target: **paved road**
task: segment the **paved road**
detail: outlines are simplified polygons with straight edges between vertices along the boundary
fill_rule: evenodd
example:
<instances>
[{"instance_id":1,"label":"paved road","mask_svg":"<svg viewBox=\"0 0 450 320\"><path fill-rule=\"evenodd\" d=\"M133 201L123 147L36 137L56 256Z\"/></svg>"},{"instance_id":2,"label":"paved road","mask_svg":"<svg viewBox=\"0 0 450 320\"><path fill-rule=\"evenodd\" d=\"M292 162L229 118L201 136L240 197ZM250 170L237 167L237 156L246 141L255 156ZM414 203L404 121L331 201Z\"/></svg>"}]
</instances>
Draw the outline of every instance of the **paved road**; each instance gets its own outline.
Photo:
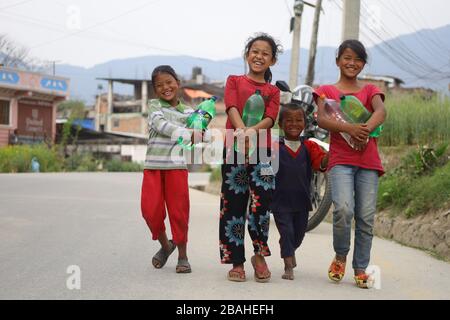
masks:
<instances>
[{"instance_id":1,"label":"paved road","mask_svg":"<svg viewBox=\"0 0 450 320\"><path fill-rule=\"evenodd\" d=\"M256 283L252 280L245 283L230 283L225 277L228 267L218 263L218 197L191 190L192 209L189 250L193 273L189 275L175 275L176 259L173 255L163 270L155 270L150 265L151 257L158 248L157 243L151 241L147 228L140 214L140 192L141 174L126 174L98 173L76 174L40 174L0 175L0 299L450 299L450 264L435 259L423 252L376 238L374 242L372 263L380 266L382 273L382 290L362 290L355 287L350 274L338 285L331 283L326 276L326 270L333 255L331 243L331 225L324 223L308 235L297 259L300 267L295 281L288 282L280 278L283 266L278 254L278 234L272 222L269 241L274 255L268 259L273 275L273 280L267 284ZM66 288L67 269L72 264L81 268L81 290L70 290ZM251 245L247 245L249 258ZM251 274L249 265L246 270Z\"/></svg>"}]
</instances>

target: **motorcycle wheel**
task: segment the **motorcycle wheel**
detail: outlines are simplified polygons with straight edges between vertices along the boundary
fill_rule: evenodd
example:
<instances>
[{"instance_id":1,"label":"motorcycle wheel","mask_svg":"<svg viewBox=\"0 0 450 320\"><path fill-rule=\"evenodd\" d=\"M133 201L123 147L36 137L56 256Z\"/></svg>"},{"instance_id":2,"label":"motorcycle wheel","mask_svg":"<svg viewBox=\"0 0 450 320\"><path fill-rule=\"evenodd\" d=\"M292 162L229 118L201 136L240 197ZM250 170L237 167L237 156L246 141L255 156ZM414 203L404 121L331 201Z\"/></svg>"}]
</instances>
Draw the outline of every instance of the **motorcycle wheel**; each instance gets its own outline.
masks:
<instances>
[{"instance_id":1,"label":"motorcycle wheel","mask_svg":"<svg viewBox=\"0 0 450 320\"><path fill-rule=\"evenodd\" d=\"M331 184L326 173L318 172L314 172L313 175L311 185L311 199L313 210L309 214L307 229L307 232L312 230L318 226L321 223L328 213L332 203L331 192Z\"/></svg>"}]
</instances>

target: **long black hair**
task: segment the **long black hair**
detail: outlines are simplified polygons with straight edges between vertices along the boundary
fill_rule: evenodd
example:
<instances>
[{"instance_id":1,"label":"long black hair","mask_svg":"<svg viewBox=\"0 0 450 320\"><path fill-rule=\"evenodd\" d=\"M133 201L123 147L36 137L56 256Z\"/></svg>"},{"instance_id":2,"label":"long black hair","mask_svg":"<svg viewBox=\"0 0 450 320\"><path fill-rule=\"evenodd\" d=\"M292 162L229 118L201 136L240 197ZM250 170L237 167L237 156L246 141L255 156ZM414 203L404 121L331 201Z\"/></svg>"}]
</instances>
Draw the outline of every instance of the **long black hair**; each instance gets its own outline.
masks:
<instances>
[{"instance_id":1,"label":"long black hair","mask_svg":"<svg viewBox=\"0 0 450 320\"><path fill-rule=\"evenodd\" d=\"M273 38L273 37L266 33L258 33L254 36L248 39L245 47L245 51L244 58L247 58L250 52L250 50L253 44L257 41L264 41L268 43L271 47L272 51L272 57L273 61L277 61L278 59L278 55L283 52L283 48L281 44ZM269 67L265 72L264 77L265 81L269 83L272 81L272 73Z\"/></svg>"},{"instance_id":2,"label":"long black hair","mask_svg":"<svg viewBox=\"0 0 450 320\"><path fill-rule=\"evenodd\" d=\"M336 60L340 60L339 59L343 54L346 49L350 49L354 51L361 60L366 64L368 61L368 54L365 47L359 40L351 39L350 40L346 40L340 45L336 56Z\"/></svg>"},{"instance_id":3,"label":"long black hair","mask_svg":"<svg viewBox=\"0 0 450 320\"><path fill-rule=\"evenodd\" d=\"M180 81L175 71L171 66L167 65L160 65L154 69L151 75L152 84L154 88L154 86L156 79L156 77L160 74L167 74L171 75L178 83Z\"/></svg>"}]
</instances>

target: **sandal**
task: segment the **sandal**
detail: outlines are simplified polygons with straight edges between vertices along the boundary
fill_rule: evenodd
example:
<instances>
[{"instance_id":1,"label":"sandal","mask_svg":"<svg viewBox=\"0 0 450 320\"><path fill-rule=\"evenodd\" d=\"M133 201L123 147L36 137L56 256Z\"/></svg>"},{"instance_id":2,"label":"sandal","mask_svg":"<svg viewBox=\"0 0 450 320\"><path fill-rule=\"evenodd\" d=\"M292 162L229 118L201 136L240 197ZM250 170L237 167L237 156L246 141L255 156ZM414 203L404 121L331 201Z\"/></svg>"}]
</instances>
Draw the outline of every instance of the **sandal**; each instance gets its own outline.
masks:
<instances>
[{"instance_id":1,"label":"sandal","mask_svg":"<svg viewBox=\"0 0 450 320\"><path fill-rule=\"evenodd\" d=\"M227 277L229 281L238 282L245 282L246 280L245 270L241 267L235 267L229 271Z\"/></svg>"},{"instance_id":2,"label":"sandal","mask_svg":"<svg viewBox=\"0 0 450 320\"><path fill-rule=\"evenodd\" d=\"M258 265L257 263L256 265L256 256L254 256L251 258L251 262L255 272L254 273L255 282L266 283L271 279L271 274L266 263ZM268 273L268 276L266 277L263 276L264 273Z\"/></svg>"},{"instance_id":3,"label":"sandal","mask_svg":"<svg viewBox=\"0 0 450 320\"><path fill-rule=\"evenodd\" d=\"M368 289L372 287L373 286L373 282L369 275L365 273L364 273L354 276L354 279L358 288Z\"/></svg>"},{"instance_id":4,"label":"sandal","mask_svg":"<svg viewBox=\"0 0 450 320\"><path fill-rule=\"evenodd\" d=\"M190 264L189 265L188 259L178 259L178 262L176 268L176 273L183 273L181 274L190 273L192 272Z\"/></svg>"},{"instance_id":5,"label":"sandal","mask_svg":"<svg viewBox=\"0 0 450 320\"><path fill-rule=\"evenodd\" d=\"M171 242L171 247L169 251L170 252L167 252L162 248L154 255L152 259L152 263L155 268L160 269L165 265L167 261L169 256L172 254L176 247L172 240L169 240L170 244Z\"/></svg>"},{"instance_id":6,"label":"sandal","mask_svg":"<svg viewBox=\"0 0 450 320\"><path fill-rule=\"evenodd\" d=\"M346 262L344 262L340 261L335 258L331 264L328 271L328 275L329 279L336 282L340 282L343 278L345 274L345 272Z\"/></svg>"}]
</instances>

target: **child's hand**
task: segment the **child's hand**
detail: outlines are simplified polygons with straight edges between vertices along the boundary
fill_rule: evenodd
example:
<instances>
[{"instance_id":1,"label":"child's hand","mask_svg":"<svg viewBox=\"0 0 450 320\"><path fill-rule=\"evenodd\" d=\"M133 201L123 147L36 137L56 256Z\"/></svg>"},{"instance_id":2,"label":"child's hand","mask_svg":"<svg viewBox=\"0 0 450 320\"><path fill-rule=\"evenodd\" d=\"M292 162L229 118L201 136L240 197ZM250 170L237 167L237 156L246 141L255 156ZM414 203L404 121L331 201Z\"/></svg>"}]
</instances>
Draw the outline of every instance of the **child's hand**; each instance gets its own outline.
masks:
<instances>
[{"instance_id":1,"label":"child's hand","mask_svg":"<svg viewBox=\"0 0 450 320\"><path fill-rule=\"evenodd\" d=\"M325 171L328 166L329 159L329 155L327 152L326 155L322 158L320 166L321 171Z\"/></svg>"},{"instance_id":2,"label":"child's hand","mask_svg":"<svg viewBox=\"0 0 450 320\"><path fill-rule=\"evenodd\" d=\"M362 143L366 143L368 138L369 138L370 130L367 125L368 124L350 124L349 129L347 133L357 142Z\"/></svg>"},{"instance_id":3,"label":"child's hand","mask_svg":"<svg viewBox=\"0 0 450 320\"><path fill-rule=\"evenodd\" d=\"M351 143L352 143L355 150L358 151L362 151L366 148L368 143L368 139L364 142L359 142L355 140L352 137L351 139Z\"/></svg>"},{"instance_id":4,"label":"child's hand","mask_svg":"<svg viewBox=\"0 0 450 320\"><path fill-rule=\"evenodd\" d=\"M191 139L191 143L194 144L199 143L203 141L203 131L201 130L196 130L194 129L192 133Z\"/></svg>"}]
</instances>

